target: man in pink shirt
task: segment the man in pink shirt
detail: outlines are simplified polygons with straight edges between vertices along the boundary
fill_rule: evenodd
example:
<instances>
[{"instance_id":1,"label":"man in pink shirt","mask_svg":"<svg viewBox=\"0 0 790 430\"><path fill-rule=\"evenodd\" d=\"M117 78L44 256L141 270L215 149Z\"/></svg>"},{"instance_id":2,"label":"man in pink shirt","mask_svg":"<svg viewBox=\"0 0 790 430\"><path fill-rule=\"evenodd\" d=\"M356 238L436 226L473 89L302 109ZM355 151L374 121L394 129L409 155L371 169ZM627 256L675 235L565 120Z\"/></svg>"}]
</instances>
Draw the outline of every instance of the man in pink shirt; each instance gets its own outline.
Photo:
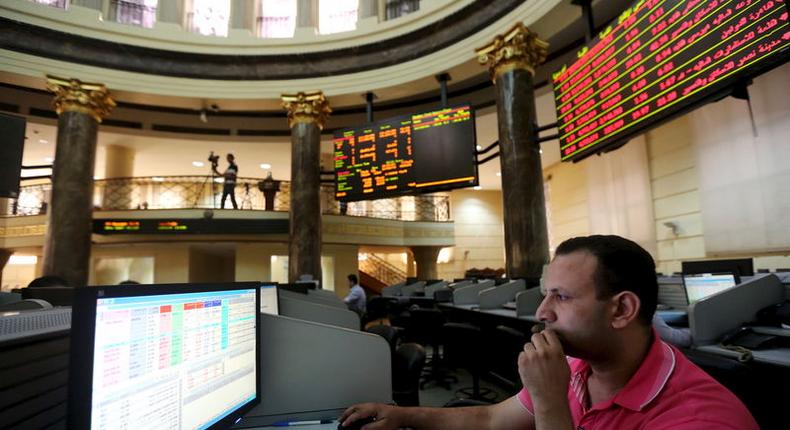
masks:
<instances>
[{"instance_id":1,"label":"man in pink shirt","mask_svg":"<svg viewBox=\"0 0 790 430\"><path fill-rule=\"evenodd\" d=\"M745 430L758 429L756 422L742 403L730 392L693 364L678 350L660 340L650 324L656 307L658 289L653 258L635 242L616 236L591 236L570 239L559 246L545 278L546 296L535 314L546 326L542 332L534 334L519 358L519 371L524 388L519 394L498 404L489 406L447 409L431 408L407 408L378 404L355 405L345 411L340 420L346 425L358 419L374 417L375 421L361 428L365 430L392 430L404 427L420 429L584 429L722 429Z\"/></svg>"}]
</instances>

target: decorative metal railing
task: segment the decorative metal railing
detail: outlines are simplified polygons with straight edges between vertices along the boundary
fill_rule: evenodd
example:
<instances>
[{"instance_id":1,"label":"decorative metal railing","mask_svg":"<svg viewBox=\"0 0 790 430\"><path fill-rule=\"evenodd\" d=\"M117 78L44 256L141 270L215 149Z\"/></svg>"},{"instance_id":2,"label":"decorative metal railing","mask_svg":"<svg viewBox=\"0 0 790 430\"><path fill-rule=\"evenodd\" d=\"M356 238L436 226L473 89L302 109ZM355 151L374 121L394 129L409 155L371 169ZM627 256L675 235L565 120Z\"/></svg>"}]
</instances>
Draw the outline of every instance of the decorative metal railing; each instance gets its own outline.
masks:
<instances>
[{"instance_id":1,"label":"decorative metal railing","mask_svg":"<svg viewBox=\"0 0 790 430\"><path fill-rule=\"evenodd\" d=\"M152 209L221 208L222 178L207 176L166 176L162 177L138 177L95 180L94 205L95 210L147 210ZM348 203L344 205L334 199L334 188L332 184L322 184L320 196L322 213L410 221L450 221L449 194L422 195ZM4 214L8 216L40 215L46 212L51 196L51 183L21 186L19 198L10 200ZM235 198L240 210L266 210L263 192L258 188L259 178L238 178L235 190ZM282 181L275 196L273 210L287 212L290 207L290 182ZM225 203L225 208L233 208L229 198Z\"/></svg>"},{"instance_id":2,"label":"decorative metal railing","mask_svg":"<svg viewBox=\"0 0 790 430\"><path fill-rule=\"evenodd\" d=\"M359 270L360 270L377 279L387 285L393 285L406 280L407 274L396 266L377 256L372 254L365 254L365 258L359 260Z\"/></svg>"}]
</instances>

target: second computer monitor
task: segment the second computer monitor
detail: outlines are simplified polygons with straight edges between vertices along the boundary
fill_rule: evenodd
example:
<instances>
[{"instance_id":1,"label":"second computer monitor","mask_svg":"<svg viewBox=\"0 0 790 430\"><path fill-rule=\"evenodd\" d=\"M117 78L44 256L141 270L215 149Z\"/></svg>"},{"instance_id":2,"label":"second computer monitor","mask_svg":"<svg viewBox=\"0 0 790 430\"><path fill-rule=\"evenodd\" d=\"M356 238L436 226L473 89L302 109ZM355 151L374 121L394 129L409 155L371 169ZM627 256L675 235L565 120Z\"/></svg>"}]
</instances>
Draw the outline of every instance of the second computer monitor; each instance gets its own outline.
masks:
<instances>
[{"instance_id":1,"label":"second computer monitor","mask_svg":"<svg viewBox=\"0 0 790 430\"><path fill-rule=\"evenodd\" d=\"M73 311L69 397L69 428L92 429L123 428L212 429L227 428L259 401L259 283L231 283L227 284L195 284L92 287L77 289Z\"/></svg>"},{"instance_id":2,"label":"second computer monitor","mask_svg":"<svg viewBox=\"0 0 790 430\"><path fill-rule=\"evenodd\" d=\"M260 287L261 296L260 305L260 312L279 316L278 295L277 283L263 283Z\"/></svg>"},{"instance_id":3,"label":"second computer monitor","mask_svg":"<svg viewBox=\"0 0 790 430\"><path fill-rule=\"evenodd\" d=\"M708 273L704 274L683 274L683 281L689 306L712 295L736 286L737 283L735 275L731 273Z\"/></svg>"},{"instance_id":4,"label":"second computer monitor","mask_svg":"<svg viewBox=\"0 0 790 430\"><path fill-rule=\"evenodd\" d=\"M736 275L736 281L739 281L740 276L754 276L753 262L753 258L743 258L741 259L726 259L714 260L682 261L682 273L687 274L714 273L732 273Z\"/></svg>"}]
</instances>

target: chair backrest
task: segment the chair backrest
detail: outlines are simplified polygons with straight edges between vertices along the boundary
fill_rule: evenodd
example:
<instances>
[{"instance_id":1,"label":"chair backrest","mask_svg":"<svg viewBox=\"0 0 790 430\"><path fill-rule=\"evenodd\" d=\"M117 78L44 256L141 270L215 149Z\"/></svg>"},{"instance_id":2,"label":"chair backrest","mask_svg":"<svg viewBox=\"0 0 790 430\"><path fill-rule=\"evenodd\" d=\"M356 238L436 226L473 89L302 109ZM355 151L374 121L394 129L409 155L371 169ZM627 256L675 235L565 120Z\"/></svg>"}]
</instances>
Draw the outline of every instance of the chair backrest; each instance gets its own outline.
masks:
<instances>
[{"instance_id":1,"label":"chair backrest","mask_svg":"<svg viewBox=\"0 0 790 430\"><path fill-rule=\"evenodd\" d=\"M398 346L398 342L400 337L400 330L394 327L388 325L380 324L373 326L369 327L364 331L371 333L376 334L384 338L389 343L391 351L394 354Z\"/></svg>"},{"instance_id":2,"label":"chair backrest","mask_svg":"<svg viewBox=\"0 0 790 430\"><path fill-rule=\"evenodd\" d=\"M442 328L441 337L444 348L444 357L445 362L451 365L472 369L478 369L483 365L482 360L488 349L483 344L483 339L482 332L480 328L471 324L463 323L445 323Z\"/></svg>"},{"instance_id":3,"label":"chair backrest","mask_svg":"<svg viewBox=\"0 0 790 430\"><path fill-rule=\"evenodd\" d=\"M398 406L419 406L419 384L420 378L426 359L426 353L424 348L420 345L416 343L404 343L398 347L393 359L392 367L393 399Z\"/></svg>"}]
</instances>

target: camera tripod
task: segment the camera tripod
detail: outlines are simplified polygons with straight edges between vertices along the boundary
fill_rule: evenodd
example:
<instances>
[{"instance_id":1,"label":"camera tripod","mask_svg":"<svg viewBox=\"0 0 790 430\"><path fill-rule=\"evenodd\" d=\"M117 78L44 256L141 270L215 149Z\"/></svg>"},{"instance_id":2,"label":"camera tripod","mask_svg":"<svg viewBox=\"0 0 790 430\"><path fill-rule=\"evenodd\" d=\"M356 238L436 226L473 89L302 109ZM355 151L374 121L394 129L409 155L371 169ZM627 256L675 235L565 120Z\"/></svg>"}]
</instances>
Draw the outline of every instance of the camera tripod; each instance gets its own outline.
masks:
<instances>
[{"instance_id":1,"label":"camera tripod","mask_svg":"<svg viewBox=\"0 0 790 430\"><path fill-rule=\"evenodd\" d=\"M200 186L197 193L192 207L195 208L199 207L199 203L204 191L206 187L206 183L210 180L211 188L211 193L212 208L216 210L216 193L214 192L216 184L215 179L217 176L214 171L217 165L212 162L212 167L210 172L210 176L206 176L206 177Z\"/></svg>"}]
</instances>

